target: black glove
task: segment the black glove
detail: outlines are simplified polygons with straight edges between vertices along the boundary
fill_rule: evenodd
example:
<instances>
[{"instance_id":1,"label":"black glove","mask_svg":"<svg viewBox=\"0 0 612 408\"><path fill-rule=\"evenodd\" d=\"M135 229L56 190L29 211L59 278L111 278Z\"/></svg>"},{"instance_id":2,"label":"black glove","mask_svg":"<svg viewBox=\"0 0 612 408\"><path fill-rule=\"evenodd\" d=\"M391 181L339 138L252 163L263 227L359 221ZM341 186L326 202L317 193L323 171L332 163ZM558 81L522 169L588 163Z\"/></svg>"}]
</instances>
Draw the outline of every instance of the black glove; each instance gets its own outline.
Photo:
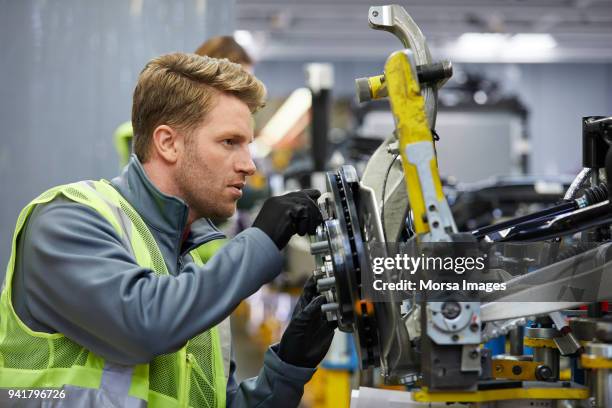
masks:
<instances>
[{"instance_id":1,"label":"black glove","mask_svg":"<svg viewBox=\"0 0 612 408\"><path fill-rule=\"evenodd\" d=\"M272 197L268 199L264 202L263 206L255 220L252 226L258 228L265 232L275 243L280 250L285 247L292 235L296 233L300 235L310 234L314 234L318 225L322 223L322 216L315 201L321 194L318 190L311 189L289 193L285 195Z\"/></svg>"},{"instance_id":2,"label":"black glove","mask_svg":"<svg viewBox=\"0 0 612 408\"><path fill-rule=\"evenodd\" d=\"M330 346L337 323L327 321L321 307L325 302L325 297L321 295L317 296L316 281L312 276L305 284L303 292L296 305L290 322L281 339L278 350L278 356L282 361L295 366L313 368L317 366L325 356Z\"/></svg>"}]
</instances>

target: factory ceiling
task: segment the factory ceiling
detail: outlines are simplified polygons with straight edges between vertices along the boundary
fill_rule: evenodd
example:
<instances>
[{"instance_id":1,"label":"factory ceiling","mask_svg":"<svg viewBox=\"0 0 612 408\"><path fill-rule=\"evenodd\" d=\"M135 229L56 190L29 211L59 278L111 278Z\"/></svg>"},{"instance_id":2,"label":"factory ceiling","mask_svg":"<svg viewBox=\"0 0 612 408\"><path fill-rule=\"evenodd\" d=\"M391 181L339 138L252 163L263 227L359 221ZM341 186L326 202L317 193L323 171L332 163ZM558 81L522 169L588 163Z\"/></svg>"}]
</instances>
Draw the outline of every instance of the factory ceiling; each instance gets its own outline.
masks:
<instances>
[{"instance_id":1,"label":"factory ceiling","mask_svg":"<svg viewBox=\"0 0 612 408\"><path fill-rule=\"evenodd\" d=\"M612 0L411 0L396 2L405 8L427 37L434 56L438 58L450 58L456 62L612 62ZM251 48L260 60L270 61L313 59L379 60L401 46L392 35L370 29L367 22L368 8L373 5L384 5L365 0L235 0L237 38Z\"/></svg>"}]
</instances>

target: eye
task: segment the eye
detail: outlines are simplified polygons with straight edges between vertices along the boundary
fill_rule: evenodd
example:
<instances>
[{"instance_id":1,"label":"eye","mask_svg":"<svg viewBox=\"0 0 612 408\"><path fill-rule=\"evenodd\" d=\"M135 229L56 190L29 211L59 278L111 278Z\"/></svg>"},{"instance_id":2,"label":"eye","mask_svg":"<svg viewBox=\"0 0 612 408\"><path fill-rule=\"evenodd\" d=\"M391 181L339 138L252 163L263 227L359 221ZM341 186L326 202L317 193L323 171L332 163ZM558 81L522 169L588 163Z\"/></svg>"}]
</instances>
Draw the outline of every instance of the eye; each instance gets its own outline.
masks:
<instances>
[{"instance_id":1,"label":"eye","mask_svg":"<svg viewBox=\"0 0 612 408\"><path fill-rule=\"evenodd\" d=\"M223 144L227 146L231 146L235 145L235 141L232 139L224 139L222 142Z\"/></svg>"}]
</instances>

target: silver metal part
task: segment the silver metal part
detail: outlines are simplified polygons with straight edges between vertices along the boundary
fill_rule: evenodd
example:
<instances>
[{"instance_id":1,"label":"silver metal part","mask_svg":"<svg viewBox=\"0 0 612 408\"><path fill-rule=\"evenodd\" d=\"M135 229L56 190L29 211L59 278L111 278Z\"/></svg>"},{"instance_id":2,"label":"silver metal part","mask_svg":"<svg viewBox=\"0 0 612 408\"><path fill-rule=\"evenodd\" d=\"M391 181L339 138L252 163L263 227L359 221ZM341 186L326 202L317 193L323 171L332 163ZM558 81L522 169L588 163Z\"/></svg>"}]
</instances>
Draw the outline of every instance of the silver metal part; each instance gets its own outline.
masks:
<instances>
[{"instance_id":1,"label":"silver metal part","mask_svg":"<svg viewBox=\"0 0 612 408\"><path fill-rule=\"evenodd\" d=\"M399 382L403 377L412 375L412 369L416 363L411 349L410 340L411 336L403 322L401 312L401 299L389 299L389 302L375 303L375 308L377 317L377 327L379 332L381 360L381 370L385 376L397 376ZM380 244L385 242L375 191L361 182L359 186L360 196L359 210L362 226L362 236L364 243L366 257L369 257L370 249L373 244Z\"/></svg>"},{"instance_id":2,"label":"silver metal part","mask_svg":"<svg viewBox=\"0 0 612 408\"><path fill-rule=\"evenodd\" d=\"M339 308L339 307L338 303L326 303L321 306L321 311L325 312L325 313L329 312L332 313L336 312Z\"/></svg>"},{"instance_id":3,"label":"silver metal part","mask_svg":"<svg viewBox=\"0 0 612 408\"><path fill-rule=\"evenodd\" d=\"M319 291L323 291L328 290L334 287L335 285L335 277L329 277L325 278L322 278L317 281L317 288Z\"/></svg>"},{"instance_id":4,"label":"silver metal part","mask_svg":"<svg viewBox=\"0 0 612 408\"><path fill-rule=\"evenodd\" d=\"M544 339L552 339L559 334L558 330L554 328L545 328L529 327L525 329L525 337Z\"/></svg>"},{"instance_id":5,"label":"silver metal part","mask_svg":"<svg viewBox=\"0 0 612 408\"><path fill-rule=\"evenodd\" d=\"M573 333L578 340L587 341L593 341L595 338L597 319L593 318L577 317L569 320L570 327Z\"/></svg>"},{"instance_id":6,"label":"silver metal part","mask_svg":"<svg viewBox=\"0 0 612 408\"><path fill-rule=\"evenodd\" d=\"M537 362L542 362L542 365L536 369L536 377L543 381L549 381L558 380L559 376L560 357L559 350L546 347L533 347L533 360Z\"/></svg>"},{"instance_id":7,"label":"silver metal part","mask_svg":"<svg viewBox=\"0 0 612 408\"><path fill-rule=\"evenodd\" d=\"M395 35L402 43L404 47L410 49L414 52L416 65L421 65L432 64L431 55L424 36L420 29L404 8L398 5L370 6L368 17L370 25L373 29L387 31ZM422 86L421 90L425 103L425 109L431 130L435 128L437 105L437 91L435 87L427 86Z\"/></svg>"},{"instance_id":8,"label":"silver metal part","mask_svg":"<svg viewBox=\"0 0 612 408\"><path fill-rule=\"evenodd\" d=\"M355 80L356 94L358 102L361 103L372 100L372 94L369 81L369 78L365 77L366 78L358 78Z\"/></svg>"},{"instance_id":9,"label":"silver metal part","mask_svg":"<svg viewBox=\"0 0 612 408\"><path fill-rule=\"evenodd\" d=\"M506 335L513 329L520 326L524 326L527 322L527 320L524 316L519 318L511 319L507 320L488 322L485 327L482 334L482 341L485 342L503 335Z\"/></svg>"},{"instance_id":10,"label":"silver metal part","mask_svg":"<svg viewBox=\"0 0 612 408\"><path fill-rule=\"evenodd\" d=\"M593 379L592 388L595 399L596 407L612 407L612 371L608 369L596 369L591 371L591 378ZM612 344L602 343L589 343L586 347L585 354L590 356L603 358L606 359L612 359Z\"/></svg>"},{"instance_id":11,"label":"silver metal part","mask_svg":"<svg viewBox=\"0 0 612 408\"><path fill-rule=\"evenodd\" d=\"M494 302L486 303L481 305L481 320L485 322L508 319L512 319L525 316L532 316L546 314L552 311L574 308L584 304L581 302L504 302Z\"/></svg>"},{"instance_id":12,"label":"silver metal part","mask_svg":"<svg viewBox=\"0 0 612 408\"><path fill-rule=\"evenodd\" d=\"M311 243L310 248L310 253L314 255L329 252L329 246L327 241L317 241L319 242L315 242Z\"/></svg>"},{"instance_id":13,"label":"silver metal part","mask_svg":"<svg viewBox=\"0 0 612 408\"><path fill-rule=\"evenodd\" d=\"M362 221L364 233L363 239L367 246L377 243L384 243L385 241L383 233L383 228L379 213L379 207L376 201L376 195L374 189L360 182L360 196L361 214L364 216Z\"/></svg>"},{"instance_id":14,"label":"silver metal part","mask_svg":"<svg viewBox=\"0 0 612 408\"><path fill-rule=\"evenodd\" d=\"M451 241L448 232L456 232L457 228L455 224L454 219L445 198L439 200L435 190L433 176L430 163L435 154L432 142L420 142L407 145L405 154L409 162L416 166L425 204L427 216L427 221L431 230L423 239L424 241L439 242Z\"/></svg>"},{"instance_id":15,"label":"silver metal part","mask_svg":"<svg viewBox=\"0 0 612 408\"><path fill-rule=\"evenodd\" d=\"M584 298L573 301L545 302L526 302L525 299L551 299L558 298L560 293L566 293L565 297L571 296L573 292L564 289L568 287L578 286L582 289L590 291L596 295L596 299L588 299L588 301L605 301L612 298L612 273L608 273L612 267L612 261L606 261L606 253L611 246L608 242L588 251L545 267L538 270L512 279L506 282L506 291L498 296L492 296L494 301L483 304L481 308L481 317L483 321L489 321L544 314L565 309L575 308L585 303Z\"/></svg>"},{"instance_id":16,"label":"silver metal part","mask_svg":"<svg viewBox=\"0 0 612 408\"><path fill-rule=\"evenodd\" d=\"M428 302L426 307L427 325L427 333L432 340L437 344L442 345L444 344L449 345L467 344L471 345L480 343L481 337L479 310L480 304L477 302L457 302L461 309L458 315L452 319L446 318L443 313L443 309L446 302Z\"/></svg>"},{"instance_id":17,"label":"silver metal part","mask_svg":"<svg viewBox=\"0 0 612 408\"><path fill-rule=\"evenodd\" d=\"M387 146L387 149L388 153L393 154L398 154L400 153L399 148L399 143L400 142L396 141Z\"/></svg>"},{"instance_id":18,"label":"silver metal part","mask_svg":"<svg viewBox=\"0 0 612 408\"><path fill-rule=\"evenodd\" d=\"M596 370L595 375L594 388L596 407L612 407L612 372L607 369L603 369L599 370Z\"/></svg>"},{"instance_id":19,"label":"silver metal part","mask_svg":"<svg viewBox=\"0 0 612 408\"><path fill-rule=\"evenodd\" d=\"M396 242L400 233L405 227L405 220L409 205L407 198L407 192L401 163L398 154L393 154L388 152L388 148L397 145L397 141L394 135L390 135L379 147L371 157L364 171L361 183L362 186L366 186L374 191L376 200L381 215L384 207L384 220L381 216L381 223L384 223L384 228L386 232L386 240L392 242Z\"/></svg>"},{"instance_id":20,"label":"silver metal part","mask_svg":"<svg viewBox=\"0 0 612 408\"><path fill-rule=\"evenodd\" d=\"M510 348L510 354L513 355L518 356L523 354L523 334L520 327L516 327L509 330L508 337Z\"/></svg>"},{"instance_id":21,"label":"silver metal part","mask_svg":"<svg viewBox=\"0 0 612 408\"><path fill-rule=\"evenodd\" d=\"M583 168L580 172L575 178L566 192L564 196L564 200L569 200L574 198L578 191L583 185L590 177L594 169L587 168Z\"/></svg>"},{"instance_id":22,"label":"silver metal part","mask_svg":"<svg viewBox=\"0 0 612 408\"><path fill-rule=\"evenodd\" d=\"M561 355L566 356L571 355L577 352L581 347L580 343L573 333L570 332L560 337L556 337L553 339Z\"/></svg>"},{"instance_id":23,"label":"silver metal part","mask_svg":"<svg viewBox=\"0 0 612 408\"><path fill-rule=\"evenodd\" d=\"M333 200L333 195L329 192L323 192L317 201L317 203L322 214L323 219L327 220L333 217L333 214L330 214L331 201ZM318 242L322 240L326 238L325 233L323 227L318 227L316 237Z\"/></svg>"},{"instance_id":24,"label":"silver metal part","mask_svg":"<svg viewBox=\"0 0 612 408\"><path fill-rule=\"evenodd\" d=\"M589 343L586 347L585 353L592 356L599 357L612 360L612 344L600 343Z\"/></svg>"},{"instance_id":25,"label":"silver metal part","mask_svg":"<svg viewBox=\"0 0 612 408\"><path fill-rule=\"evenodd\" d=\"M595 329L595 336L597 340L603 343L612 343L612 321L607 320L605 321L601 321L597 322Z\"/></svg>"},{"instance_id":26,"label":"silver metal part","mask_svg":"<svg viewBox=\"0 0 612 408\"><path fill-rule=\"evenodd\" d=\"M399 379L399 383L405 385L412 385L416 383L419 379L419 377L420 377L418 373L411 373L405 375L400 378Z\"/></svg>"},{"instance_id":27,"label":"silver metal part","mask_svg":"<svg viewBox=\"0 0 612 408\"><path fill-rule=\"evenodd\" d=\"M557 330L561 330L564 327L568 325L567 321L565 317L561 312L557 311L549 313L549 316L555 325L557 329Z\"/></svg>"},{"instance_id":28,"label":"silver metal part","mask_svg":"<svg viewBox=\"0 0 612 408\"><path fill-rule=\"evenodd\" d=\"M475 344L476 345L465 345L462 347L461 366L461 371L476 371L481 372L481 365L480 356L479 345Z\"/></svg>"}]
</instances>

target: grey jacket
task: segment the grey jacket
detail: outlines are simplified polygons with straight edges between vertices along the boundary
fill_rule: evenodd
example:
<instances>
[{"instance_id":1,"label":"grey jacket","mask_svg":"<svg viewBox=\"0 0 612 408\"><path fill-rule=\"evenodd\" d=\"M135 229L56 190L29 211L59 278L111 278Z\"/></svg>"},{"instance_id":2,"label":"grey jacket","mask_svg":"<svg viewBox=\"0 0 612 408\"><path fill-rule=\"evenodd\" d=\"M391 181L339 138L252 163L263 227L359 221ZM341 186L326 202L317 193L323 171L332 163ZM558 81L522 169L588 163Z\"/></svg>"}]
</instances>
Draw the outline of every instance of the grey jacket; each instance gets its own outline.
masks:
<instances>
[{"instance_id":1,"label":"grey jacket","mask_svg":"<svg viewBox=\"0 0 612 408\"><path fill-rule=\"evenodd\" d=\"M162 194L149 180L136 157L134 155L120 176L112 180L112 184L132 205L147 224L164 257L170 276L157 276L150 270L140 267L126 248L112 226L93 209L60 197L49 203L35 208L17 242L17 253L13 284L13 304L18 315L33 331L59 332L111 362L128 365L144 363L158 355L178 350L189 339L223 321L240 302L278 275L281 269L281 255L273 242L263 231L250 227L232 239L202 267L196 267L187 252L210 240L224 237L210 221L202 219L193 224L188 236L184 238L188 209L183 200ZM234 379L235 363L231 362L227 390L228 407L289 407L298 405L303 392L303 386L312 376L314 369L292 366L280 360L273 345L266 353L263 366L258 377L238 383Z\"/></svg>"}]
</instances>

